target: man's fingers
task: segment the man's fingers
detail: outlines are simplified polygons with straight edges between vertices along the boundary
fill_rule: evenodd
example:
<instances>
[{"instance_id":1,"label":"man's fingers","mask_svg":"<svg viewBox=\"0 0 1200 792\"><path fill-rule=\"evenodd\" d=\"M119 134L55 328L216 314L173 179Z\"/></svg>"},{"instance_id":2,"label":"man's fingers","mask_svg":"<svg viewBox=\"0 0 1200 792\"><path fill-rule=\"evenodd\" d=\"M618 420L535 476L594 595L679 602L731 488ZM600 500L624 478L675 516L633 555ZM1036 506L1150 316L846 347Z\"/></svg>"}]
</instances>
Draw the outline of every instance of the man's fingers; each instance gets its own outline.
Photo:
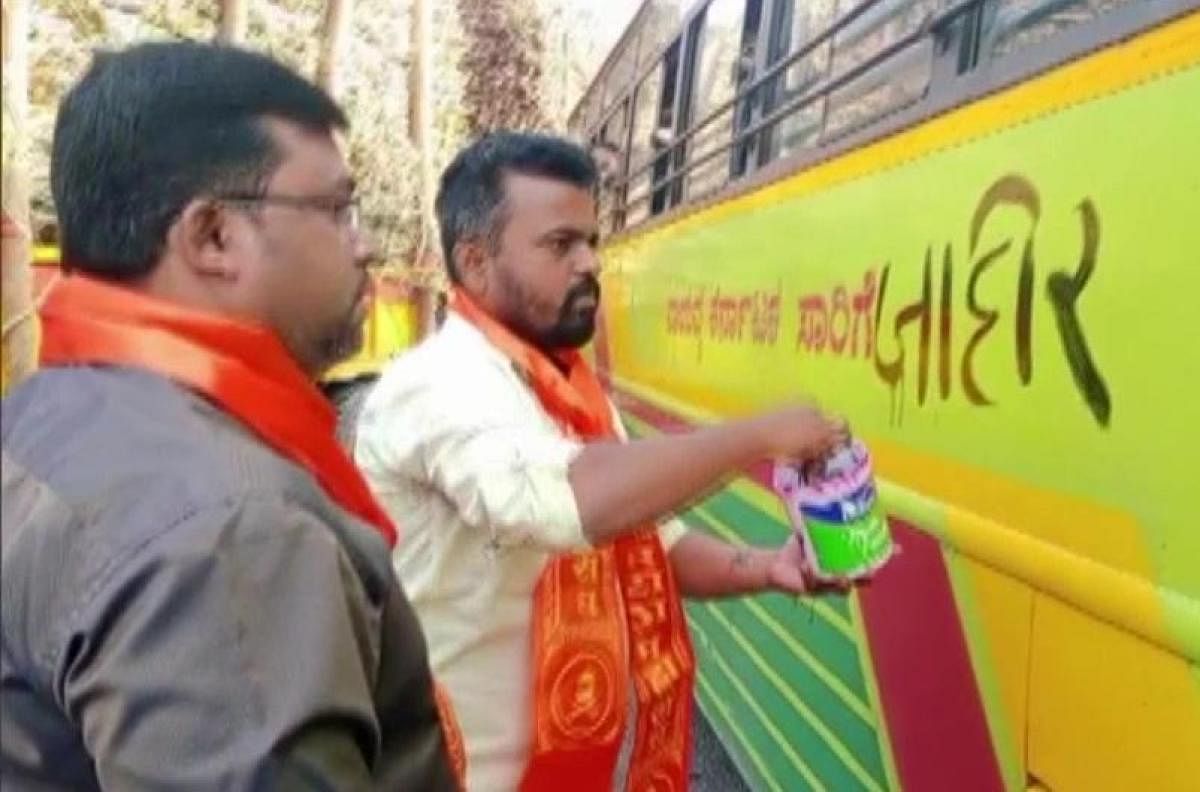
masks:
<instances>
[{"instance_id":1,"label":"man's fingers","mask_svg":"<svg viewBox=\"0 0 1200 792\"><path fill-rule=\"evenodd\" d=\"M827 578L820 581L820 588L826 591L831 591L841 593L846 593L850 591L853 586L853 582L849 579L844 577L835 577L833 578Z\"/></svg>"},{"instance_id":2,"label":"man's fingers","mask_svg":"<svg viewBox=\"0 0 1200 792\"><path fill-rule=\"evenodd\" d=\"M811 564L806 561L801 564L801 573L806 585L806 589L812 593L826 593L831 592L848 593L860 580L846 576L826 575L817 572Z\"/></svg>"}]
</instances>

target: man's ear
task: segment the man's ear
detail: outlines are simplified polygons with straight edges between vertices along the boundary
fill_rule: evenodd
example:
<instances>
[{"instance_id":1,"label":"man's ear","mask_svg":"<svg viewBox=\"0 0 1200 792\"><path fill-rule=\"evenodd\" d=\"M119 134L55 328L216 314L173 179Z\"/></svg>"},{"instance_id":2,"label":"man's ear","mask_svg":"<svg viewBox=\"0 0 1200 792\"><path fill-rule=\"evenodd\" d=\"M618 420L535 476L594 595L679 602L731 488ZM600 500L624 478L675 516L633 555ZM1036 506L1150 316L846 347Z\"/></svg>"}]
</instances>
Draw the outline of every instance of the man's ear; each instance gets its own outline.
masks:
<instances>
[{"instance_id":1,"label":"man's ear","mask_svg":"<svg viewBox=\"0 0 1200 792\"><path fill-rule=\"evenodd\" d=\"M233 254L236 230L235 225L239 218L221 202L201 199L190 202L179 215L168 235L168 245L173 249L173 253L197 275L204 278L236 279L239 274L239 257Z\"/></svg>"},{"instance_id":2,"label":"man's ear","mask_svg":"<svg viewBox=\"0 0 1200 792\"><path fill-rule=\"evenodd\" d=\"M476 240L462 240L457 243L452 252L456 272L460 281L472 292L478 294L486 294L488 279L488 258L482 244Z\"/></svg>"}]
</instances>

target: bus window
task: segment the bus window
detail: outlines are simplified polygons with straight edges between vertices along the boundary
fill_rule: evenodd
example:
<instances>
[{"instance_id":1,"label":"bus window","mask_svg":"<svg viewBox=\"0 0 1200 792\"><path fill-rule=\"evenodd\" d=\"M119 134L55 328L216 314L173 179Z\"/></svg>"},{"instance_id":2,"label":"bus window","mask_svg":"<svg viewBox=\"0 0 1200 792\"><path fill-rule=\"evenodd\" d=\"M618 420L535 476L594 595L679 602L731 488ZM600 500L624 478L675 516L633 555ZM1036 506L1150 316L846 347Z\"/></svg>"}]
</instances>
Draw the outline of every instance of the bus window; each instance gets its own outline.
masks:
<instances>
[{"instance_id":1,"label":"bus window","mask_svg":"<svg viewBox=\"0 0 1200 792\"><path fill-rule=\"evenodd\" d=\"M938 11L952 5L948 0L882 0L835 35L833 73L842 73L874 56L896 40L917 30L924 21ZM844 14L858 4L861 0L838 0L838 14Z\"/></svg>"},{"instance_id":2,"label":"bus window","mask_svg":"<svg viewBox=\"0 0 1200 792\"><path fill-rule=\"evenodd\" d=\"M1121 7L1150 0L999 0L989 8L989 19L985 22L984 47L994 56L1002 56L1046 40L1070 27L1095 18Z\"/></svg>"},{"instance_id":3,"label":"bus window","mask_svg":"<svg viewBox=\"0 0 1200 792\"><path fill-rule=\"evenodd\" d=\"M769 60L773 65L806 45L828 27L834 19L836 0L811 0L797 4L794 0L779 0L773 18L773 33ZM766 110L768 114L798 101L829 75L831 44L826 40L788 67L780 78L771 81L766 90ZM825 99L818 95L801 105L767 130L762 157L764 162L815 144L819 139Z\"/></svg>"},{"instance_id":4,"label":"bus window","mask_svg":"<svg viewBox=\"0 0 1200 792\"><path fill-rule=\"evenodd\" d=\"M652 173L654 188L651 203L651 214L659 214L671 205L671 197L668 184L663 184L671 169L671 157L669 149L675 140L676 108L676 87L678 82L680 61L680 43L678 39L663 58L663 79L658 106L658 122L651 139L651 146L658 155L655 159Z\"/></svg>"},{"instance_id":5,"label":"bus window","mask_svg":"<svg viewBox=\"0 0 1200 792\"><path fill-rule=\"evenodd\" d=\"M604 125L592 145L592 153L599 171L599 181L597 189L601 231L613 233L623 227L622 207L626 193L625 177L628 164L625 154L628 140L628 120L630 99L626 98Z\"/></svg>"},{"instance_id":6,"label":"bus window","mask_svg":"<svg viewBox=\"0 0 1200 792\"><path fill-rule=\"evenodd\" d=\"M829 96L824 138L828 140L858 129L923 97L930 82L934 54L933 39L929 36L872 67L859 77L835 91ZM914 32L930 17L948 4L945 0L884 0L834 37L832 72L834 78L864 63L898 40ZM841 0L843 13L854 0Z\"/></svg>"},{"instance_id":7,"label":"bus window","mask_svg":"<svg viewBox=\"0 0 1200 792\"><path fill-rule=\"evenodd\" d=\"M649 216L650 204L651 169L649 165L654 148L653 141L658 131L659 109L659 98L662 91L663 67L661 63L638 86L634 99L634 112L631 144L628 189L627 222L634 225Z\"/></svg>"},{"instance_id":8,"label":"bus window","mask_svg":"<svg viewBox=\"0 0 1200 792\"><path fill-rule=\"evenodd\" d=\"M735 71L736 89L740 91L752 84L759 74L759 40L761 36L763 13L763 0L747 0L743 21L740 51ZM734 132L739 135L756 123L759 117L761 91L752 91L736 105ZM747 173L757 150L758 135L750 135L735 147L731 165L731 177L737 178Z\"/></svg>"},{"instance_id":9,"label":"bus window","mask_svg":"<svg viewBox=\"0 0 1200 792\"><path fill-rule=\"evenodd\" d=\"M695 87L698 56L704 21L704 8L689 23L683 41L683 56L680 64L675 116L675 141L672 148L671 161L671 170L676 176L671 180L668 199L670 206L678 205L683 197L686 177L679 172L686 167L692 147L692 141L684 136L697 119L695 112Z\"/></svg>"},{"instance_id":10,"label":"bus window","mask_svg":"<svg viewBox=\"0 0 1200 792\"><path fill-rule=\"evenodd\" d=\"M719 107L733 99L738 82L741 52L743 12L747 4L745 0L714 0L699 19L700 23L692 89L693 102L692 123L703 122ZM729 144L733 128L734 111L732 107L725 110L696 132L689 144L691 161L701 160L716 149ZM730 171L728 154L716 155L695 167L687 177L686 193L689 200L708 195L725 185Z\"/></svg>"}]
</instances>

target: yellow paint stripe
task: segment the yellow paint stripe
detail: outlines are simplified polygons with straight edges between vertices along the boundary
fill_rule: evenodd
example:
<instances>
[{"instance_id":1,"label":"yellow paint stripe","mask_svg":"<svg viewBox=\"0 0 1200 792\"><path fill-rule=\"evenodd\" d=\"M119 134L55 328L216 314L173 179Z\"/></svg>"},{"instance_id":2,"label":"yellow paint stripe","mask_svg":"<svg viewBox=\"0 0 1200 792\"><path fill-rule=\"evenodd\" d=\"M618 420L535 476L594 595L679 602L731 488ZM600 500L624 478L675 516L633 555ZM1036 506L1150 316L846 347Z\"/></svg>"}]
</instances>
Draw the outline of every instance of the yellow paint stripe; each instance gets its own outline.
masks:
<instances>
[{"instance_id":1,"label":"yellow paint stripe","mask_svg":"<svg viewBox=\"0 0 1200 792\"><path fill-rule=\"evenodd\" d=\"M818 598L808 598L807 603L832 626L853 642L857 642L858 636L853 626L829 606ZM705 518L724 539L734 544L746 546L745 540L735 533L721 522L718 518L705 508L697 505L690 509Z\"/></svg>"},{"instance_id":2,"label":"yellow paint stripe","mask_svg":"<svg viewBox=\"0 0 1200 792\"><path fill-rule=\"evenodd\" d=\"M1100 502L1106 494L1099 492L1084 496L1056 490L993 471L981 466L954 460L904 445L891 438L878 436L865 438L872 449L878 475L897 484L921 491L924 495L945 503L950 503L1056 546L1133 576L1148 579L1152 577L1154 568L1146 540L1149 531L1130 512Z\"/></svg>"},{"instance_id":3,"label":"yellow paint stripe","mask_svg":"<svg viewBox=\"0 0 1200 792\"><path fill-rule=\"evenodd\" d=\"M703 227L729 217L851 181L1040 117L1129 87L1200 62L1200 12L1195 12L1010 88L930 120L914 128L853 151L751 193L740 195L640 235L636 234L613 245L613 250L648 239L670 237Z\"/></svg>"},{"instance_id":4,"label":"yellow paint stripe","mask_svg":"<svg viewBox=\"0 0 1200 792\"><path fill-rule=\"evenodd\" d=\"M795 693L738 629L713 603L707 603L706 608L728 633L769 682L792 707L817 733L848 770L867 788L876 792L883 792L876 781L835 733Z\"/></svg>"},{"instance_id":5,"label":"yellow paint stripe","mask_svg":"<svg viewBox=\"0 0 1200 792\"><path fill-rule=\"evenodd\" d=\"M764 781L776 792L785 792L784 788L771 774L765 762L753 745L738 726L730 711L719 696L713 691L709 683L702 674L697 676L697 681L704 694L711 700L713 706L720 714L725 722L726 727L731 731L753 763Z\"/></svg>"},{"instance_id":6,"label":"yellow paint stripe","mask_svg":"<svg viewBox=\"0 0 1200 792\"><path fill-rule=\"evenodd\" d=\"M899 792L901 788L890 738L890 731L887 725L870 647L869 633L863 628L858 655L868 697L872 711L877 714L876 731L879 740L888 789ZM850 607L853 620L856 625L863 625L860 597L860 592L854 591L850 598Z\"/></svg>"},{"instance_id":7,"label":"yellow paint stripe","mask_svg":"<svg viewBox=\"0 0 1200 792\"><path fill-rule=\"evenodd\" d=\"M980 474L963 465L928 455L918 454L875 438L866 438L876 453L879 469L901 472L905 482L921 482L924 489L953 486L955 502L968 505L964 508L920 494L890 478L877 479L885 510L986 566L1011 577L1194 663L1200 662L1200 603L1174 590L1152 584L1144 578L1070 550L1035 535L1045 527L1040 518L1034 525L1022 521L1039 514L1054 514L1046 504L1054 495L995 476L988 477L995 483L1004 484L1020 497L1008 496L1005 517L1015 528L972 510L980 507L968 495L996 489L971 486L967 492L959 484ZM721 414L691 406L682 401L617 378L618 386L652 403L658 404L698 423L716 422ZM1096 531L1100 523L1092 522L1089 527ZM1090 512L1105 517L1094 506ZM936 494L948 498L948 491Z\"/></svg>"},{"instance_id":8,"label":"yellow paint stripe","mask_svg":"<svg viewBox=\"0 0 1200 792\"><path fill-rule=\"evenodd\" d=\"M752 712L768 734L781 750L795 768L810 784L815 791L824 792L826 787L797 753L784 736L763 710L719 652L709 654L728 680L742 698L744 703ZM701 635L703 640L710 641L704 630L693 623L692 628Z\"/></svg>"},{"instance_id":9,"label":"yellow paint stripe","mask_svg":"<svg viewBox=\"0 0 1200 792\"><path fill-rule=\"evenodd\" d=\"M750 612L754 614L793 654L805 663L842 701L846 706L865 722L875 726L875 718L868 705L862 701L835 675L815 656L756 601L747 597L745 604Z\"/></svg>"},{"instance_id":10,"label":"yellow paint stripe","mask_svg":"<svg viewBox=\"0 0 1200 792\"><path fill-rule=\"evenodd\" d=\"M1172 590L1145 581L953 505L944 504L887 481L879 481L879 491L886 511L933 535L957 551L993 569L1017 579L1092 616L1138 636L1193 663L1200 662L1200 603ZM944 535L931 527L944 524Z\"/></svg>"}]
</instances>

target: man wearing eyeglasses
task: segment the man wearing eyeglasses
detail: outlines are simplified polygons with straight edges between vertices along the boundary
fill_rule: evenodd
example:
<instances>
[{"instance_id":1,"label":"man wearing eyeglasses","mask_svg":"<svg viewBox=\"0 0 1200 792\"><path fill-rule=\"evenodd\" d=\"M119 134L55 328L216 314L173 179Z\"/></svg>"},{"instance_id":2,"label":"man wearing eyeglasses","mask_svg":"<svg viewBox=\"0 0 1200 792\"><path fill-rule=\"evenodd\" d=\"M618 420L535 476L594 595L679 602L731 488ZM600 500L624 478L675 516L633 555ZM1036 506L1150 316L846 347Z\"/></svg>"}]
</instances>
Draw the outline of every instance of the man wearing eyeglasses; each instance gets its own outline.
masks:
<instances>
[{"instance_id":1,"label":"man wearing eyeglasses","mask_svg":"<svg viewBox=\"0 0 1200 792\"><path fill-rule=\"evenodd\" d=\"M61 226L64 278L43 306L42 370L3 400L3 586L0 780L5 789L452 790L462 787L461 747L452 716L434 686L420 626L388 563L397 531L335 439L335 415L314 384L316 376L358 347L369 294L370 246L358 228L353 179L333 134L347 124L342 111L322 91L266 57L229 47L165 42L100 56L60 104L50 174Z\"/></svg>"}]
</instances>

